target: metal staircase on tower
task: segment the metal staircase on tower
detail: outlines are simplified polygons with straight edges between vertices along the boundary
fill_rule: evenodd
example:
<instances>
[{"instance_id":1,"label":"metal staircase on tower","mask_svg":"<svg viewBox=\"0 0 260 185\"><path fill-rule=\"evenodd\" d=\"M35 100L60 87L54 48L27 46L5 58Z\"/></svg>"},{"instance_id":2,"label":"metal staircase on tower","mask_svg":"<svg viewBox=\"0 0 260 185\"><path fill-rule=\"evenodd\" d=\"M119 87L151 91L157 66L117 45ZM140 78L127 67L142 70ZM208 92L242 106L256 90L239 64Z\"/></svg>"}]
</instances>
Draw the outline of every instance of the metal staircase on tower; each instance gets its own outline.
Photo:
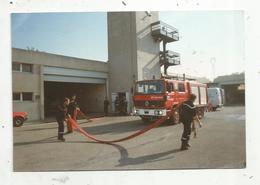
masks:
<instances>
[{"instance_id":1,"label":"metal staircase on tower","mask_svg":"<svg viewBox=\"0 0 260 185\"><path fill-rule=\"evenodd\" d=\"M159 55L160 61L159 61L161 66L164 66L164 74L167 75L167 71L168 67L181 64L180 63L180 55L179 53L168 50L166 50L166 44L169 43L174 42L179 40L179 33L177 29L161 21L158 21L151 24L151 33L153 37L155 40L156 41L162 42L163 46L163 51L160 51Z\"/></svg>"}]
</instances>

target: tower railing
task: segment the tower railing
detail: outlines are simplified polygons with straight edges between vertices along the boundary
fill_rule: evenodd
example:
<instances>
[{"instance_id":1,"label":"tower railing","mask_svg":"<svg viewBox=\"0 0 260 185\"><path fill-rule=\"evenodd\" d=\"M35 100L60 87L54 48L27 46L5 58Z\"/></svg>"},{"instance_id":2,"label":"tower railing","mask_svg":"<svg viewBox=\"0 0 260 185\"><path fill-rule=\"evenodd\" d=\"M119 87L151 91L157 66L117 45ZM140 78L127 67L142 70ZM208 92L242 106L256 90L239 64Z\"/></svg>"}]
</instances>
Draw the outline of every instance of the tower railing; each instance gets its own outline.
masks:
<instances>
[{"instance_id":1,"label":"tower railing","mask_svg":"<svg viewBox=\"0 0 260 185\"><path fill-rule=\"evenodd\" d=\"M165 42L171 42L178 41L179 39L179 33L177 29L161 21L158 21L151 24L151 26L152 36L156 38L156 39L165 40L167 41Z\"/></svg>"},{"instance_id":2,"label":"tower railing","mask_svg":"<svg viewBox=\"0 0 260 185\"><path fill-rule=\"evenodd\" d=\"M179 53L168 50L164 51L166 52L161 51L159 55L160 59L160 63L161 67L163 65L171 66L175 65L179 65L180 63L180 55Z\"/></svg>"}]
</instances>

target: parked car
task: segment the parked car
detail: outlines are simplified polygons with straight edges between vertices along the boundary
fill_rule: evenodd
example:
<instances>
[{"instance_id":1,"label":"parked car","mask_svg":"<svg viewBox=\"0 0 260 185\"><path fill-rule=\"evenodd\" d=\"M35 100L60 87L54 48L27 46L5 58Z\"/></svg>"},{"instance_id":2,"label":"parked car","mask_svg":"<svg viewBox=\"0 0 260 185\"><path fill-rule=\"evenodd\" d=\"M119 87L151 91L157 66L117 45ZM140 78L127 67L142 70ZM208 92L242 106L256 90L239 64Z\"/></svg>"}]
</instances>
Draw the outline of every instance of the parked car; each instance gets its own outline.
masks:
<instances>
[{"instance_id":1,"label":"parked car","mask_svg":"<svg viewBox=\"0 0 260 185\"><path fill-rule=\"evenodd\" d=\"M218 88L208 88L208 100L210 108L211 109L214 111L216 111L217 108L221 108L225 103L225 96L224 89Z\"/></svg>"},{"instance_id":2,"label":"parked car","mask_svg":"<svg viewBox=\"0 0 260 185\"><path fill-rule=\"evenodd\" d=\"M26 121L28 118L28 113L26 112L13 112L13 126L15 127L19 127L23 125L24 121Z\"/></svg>"}]
</instances>

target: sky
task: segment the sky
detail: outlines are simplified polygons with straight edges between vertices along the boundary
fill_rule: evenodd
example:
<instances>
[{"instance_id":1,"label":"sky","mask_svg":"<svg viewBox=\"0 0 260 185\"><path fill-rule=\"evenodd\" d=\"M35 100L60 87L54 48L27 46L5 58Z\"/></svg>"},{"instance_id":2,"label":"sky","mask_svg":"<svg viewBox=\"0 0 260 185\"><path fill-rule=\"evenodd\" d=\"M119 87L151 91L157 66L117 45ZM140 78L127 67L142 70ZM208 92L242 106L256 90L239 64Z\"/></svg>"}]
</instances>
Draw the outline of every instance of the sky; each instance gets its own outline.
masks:
<instances>
[{"instance_id":1,"label":"sky","mask_svg":"<svg viewBox=\"0 0 260 185\"><path fill-rule=\"evenodd\" d=\"M206 77L211 80L217 76L242 72L244 71L244 38L244 15L242 11L173 11L169 12L159 12L159 19L173 26L179 30L180 38L177 42L167 44L167 49L180 53L181 57L181 65L171 67L167 70L171 73L185 73L189 75L201 77ZM90 12L86 13L26 13L12 14L12 47L25 49L28 47L33 47L41 51L75 57L103 61L108 61L107 34L107 16L105 12L97 12L93 13Z\"/></svg>"},{"instance_id":2,"label":"sky","mask_svg":"<svg viewBox=\"0 0 260 185\"><path fill-rule=\"evenodd\" d=\"M180 37L179 41L167 45L167 49L180 53L181 59L181 65L170 67L168 72L177 73L184 71L188 74L201 77L205 76L211 80L217 76L243 72L245 68L245 51L244 17L243 11L188 11L182 12L175 11L173 12L160 12L160 20L161 20L173 26L179 30Z\"/></svg>"},{"instance_id":3,"label":"sky","mask_svg":"<svg viewBox=\"0 0 260 185\"><path fill-rule=\"evenodd\" d=\"M107 41L107 17L105 12L94 13L90 12L88 13L26 13L12 14L11 20L12 32L12 47L25 49L28 47L34 47L40 51L74 57L88 59L103 61L107 61L108 56Z\"/></svg>"}]
</instances>

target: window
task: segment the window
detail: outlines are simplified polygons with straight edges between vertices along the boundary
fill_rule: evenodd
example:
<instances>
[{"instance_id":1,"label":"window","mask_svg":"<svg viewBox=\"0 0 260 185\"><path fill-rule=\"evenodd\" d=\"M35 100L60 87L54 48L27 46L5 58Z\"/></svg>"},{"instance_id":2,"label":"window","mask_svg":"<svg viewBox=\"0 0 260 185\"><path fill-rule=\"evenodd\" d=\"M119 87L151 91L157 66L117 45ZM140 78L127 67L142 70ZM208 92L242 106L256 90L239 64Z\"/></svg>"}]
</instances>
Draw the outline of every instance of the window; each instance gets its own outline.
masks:
<instances>
[{"instance_id":1,"label":"window","mask_svg":"<svg viewBox=\"0 0 260 185\"><path fill-rule=\"evenodd\" d=\"M25 101L32 101L33 99L33 93L29 92L23 92L22 95L22 100Z\"/></svg>"},{"instance_id":2,"label":"window","mask_svg":"<svg viewBox=\"0 0 260 185\"><path fill-rule=\"evenodd\" d=\"M170 92L174 91L174 87L173 83L167 83L167 91Z\"/></svg>"},{"instance_id":3,"label":"window","mask_svg":"<svg viewBox=\"0 0 260 185\"><path fill-rule=\"evenodd\" d=\"M177 92L178 90L178 83L174 83L174 88Z\"/></svg>"},{"instance_id":4,"label":"window","mask_svg":"<svg viewBox=\"0 0 260 185\"><path fill-rule=\"evenodd\" d=\"M185 85L182 83L178 83L178 91L181 92L185 92Z\"/></svg>"},{"instance_id":5,"label":"window","mask_svg":"<svg viewBox=\"0 0 260 185\"><path fill-rule=\"evenodd\" d=\"M191 86L191 93L197 95L195 96L199 97L199 91L197 86Z\"/></svg>"},{"instance_id":6,"label":"window","mask_svg":"<svg viewBox=\"0 0 260 185\"><path fill-rule=\"evenodd\" d=\"M164 90L164 85L163 81L145 81L141 82L138 82L136 85L136 93L152 94L155 93L162 93Z\"/></svg>"},{"instance_id":7,"label":"window","mask_svg":"<svg viewBox=\"0 0 260 185\"><path fill-rule=\"evenodd\" d=\"M196 99L195 100L194 105L198 105L199 103L199 97L200 99L199 94L199 90L197 86L191 86L191 93L196 95Z\"/></svg>"},{"instance_id":8,"label":"window","mask_svg":"<svg viewBox=\"0 0 260 185\"><path fill-rule=\"evenodd\" d=\"M13 95L13 101L33 101L33 93L31 92L14 92Z\"/></svg>"},{"instance_id":9,"label":"window","mask_svg":"<svg viewBox=\"0 0 260 185\"><path fill-rule=\"evenodd\" d=\"M207 104L207 92L206 87L200 87L200 92L201 100L201 104Z\"/></svg>"},{"instance_id":10,"label":"window","mask_svg":"<svg viewBox=\"0 0 260 185\"><path fill-rule=\"evenodd\" d=\"M21 99L20 95L22 94L20 93L14 92L13 95L13 100L16 101L20 101Z\"/></svg>"},{"instance_id":11,"label":"window","mask_svg":"<svg viewBox=\"0 0 260 185\"><path fill-rule=\"evenodd\" d=\"M32 72L32 65L30 64L22 64L22 72Z\"/></svg>"},{"instance_id":12,"label":"window","mask_svg":"<svg viewBox=\"0 0 260 185\"><path fill-rule=\"evenodd\" d=\"M13 62L12 65L12 69L13 71L26 72L32 72L33 65L31 64L27 64L23 63Z\"/></svg>"},{"instance_id":13,"label":"window","mask_svg":"<svg viewBox=\"0 0 260 185\"><path fill-rule=\"evenodd\" d=\"M20 71L20 64L15 62L13 64L12 62L12 67L13 71Z\"/></svg>"}]
</instances>

